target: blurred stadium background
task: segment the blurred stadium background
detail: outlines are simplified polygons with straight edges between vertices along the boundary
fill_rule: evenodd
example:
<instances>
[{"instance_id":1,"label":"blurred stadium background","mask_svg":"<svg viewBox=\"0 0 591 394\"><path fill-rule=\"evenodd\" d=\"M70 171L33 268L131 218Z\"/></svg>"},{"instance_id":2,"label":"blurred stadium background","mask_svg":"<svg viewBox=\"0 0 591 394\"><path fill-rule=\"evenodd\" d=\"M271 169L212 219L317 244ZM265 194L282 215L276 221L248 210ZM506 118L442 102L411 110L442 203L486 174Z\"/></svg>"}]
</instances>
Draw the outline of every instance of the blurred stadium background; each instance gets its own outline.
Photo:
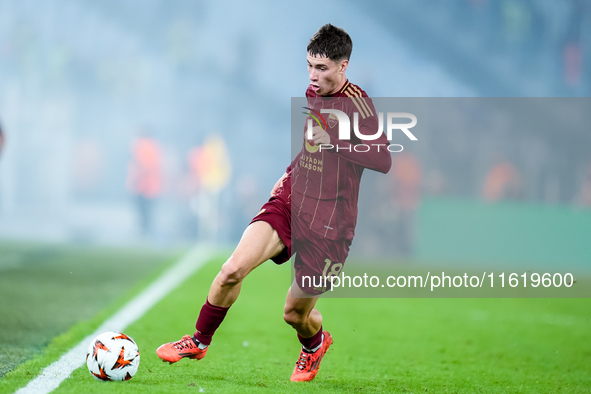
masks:
<instances>
[{"instance_id":1,"label":"blurred stadium background","mask_svg":"<svg viewBox=\"0 0 591 394\"><path fill-rule=\"evenodd\" d=\"M346 29L353 37L355 46L348 77L376 97L588 96L591 90L591 6L588 1L526 0L380 1L364 3L331 1L313 4L285 5L272 2L138 1L0 0L0 119L6 138L0 162L0 234L1 238L108 244L147 243L164 246L184 244L201 238L226 243L235 242L249 219L255 214L287 163L290 96L302 96L308 82L304 58L307 41L319 26L329 21ZM537 135L505 156L522 181L522 194L512 196L535 204L588 205L591 157L580 150L574 157L564 145L556 164L542 172L525 162L526 152L536 148L540 163L553 154L548 147L566 131L556 129L556 135ZM444 194L480 201L484 175L462 177L447 189L436 183L461 171L442 160L421 167L420 194L438 185ZM490 137L498 147L506 145L505 136ZM458 138L456 150L471 149ZM588 133L578 141L588 143Z\"/></svg>"},{"instance_id":2,"label":"blurred stadium background","mask_svg":"<svg viewBox=\"0 0 591 394\"><path fill-rule=\"evenodd\" d=\"M308 82L304 58L308 38L326 21L345 27L354 39L355 47L348 76L375 97L576 97L585 101L591 90L591 3L587 1L484 0L372 2L324 2L313 7L284 5L263 1L258 3L186 1L1 1L0 6L0 119L5 139L0 165L0 238L14 240L31 240L89 244L179 246L199 240L227 244L235 243L287 164L290 97L302 96ZM393 243L387 243L389 253L429 259L442 251L432 246L437 237L437 220L420 212L434 200L451 198L462 203L448 212L482 212L481 200L502 205L509 200L526 210L533 206L541 212L558 206L581 219L591 204L591 176L590 133L583 128L559 129L458 134L446 140L445 153L437 139L395 157L390 187L381 191L390 202L391 221L380 225L398 229ZM380 245L358 238L358 252L380 252ZM510 223L501 221L489 233L502 232ZM470 262L481 248L477 241L474 253L464 256ZM447 234L461 234L466 229L452 228ZM532 224L518 231L540 230ZM455 247L447 259L458 260ZM569 226L577 234L586 227ZM364 225L377 228L371 220Z\"/></svg>"}]
</instances>

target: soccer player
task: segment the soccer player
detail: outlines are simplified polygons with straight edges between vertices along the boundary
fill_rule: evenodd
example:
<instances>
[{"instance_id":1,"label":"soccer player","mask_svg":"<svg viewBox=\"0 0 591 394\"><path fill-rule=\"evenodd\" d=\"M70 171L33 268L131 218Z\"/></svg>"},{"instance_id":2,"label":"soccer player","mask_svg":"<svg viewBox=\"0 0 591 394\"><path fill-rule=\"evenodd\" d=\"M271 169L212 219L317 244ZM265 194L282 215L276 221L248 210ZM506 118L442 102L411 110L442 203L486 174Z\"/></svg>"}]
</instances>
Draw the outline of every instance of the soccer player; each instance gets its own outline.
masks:
<instances>
[{"instance_id":1,"label":"soccer player","mask_svg":"<svg viewBox=\"0 0 591 394\"><path fill-rule=\"evenodd\" d=\"M197 320L194 336L185 335L181 340L164 344L157 349L157 355L164 361L174 363L185 357L200 360L205 356L214 334L239 294L243 279L259 265L270 259L279 264L287 262L294 252L295 281L288 290L283 317L296 331L302 347L291 381L310 381L315 378L324 355L333 342L331 334L323 329L321 314L315 307L319 296L330 288L330 283L319 279L336 275L342 270L354 233L357 215L357 204L360 181L364 167L386 173L391 167L391 157L387 149L388 141L382 132L378 133L378 120L371 100L363 90L348 81L345 75L352 49L351 37L343 30L327 23L312 37L307 48L308 71L311 82L306 92L311 117L320 120L312 130L311 139L303 139L301 151L272 189L270 198L246 229L237 247L214 280ZM358 131L364 136L373 136L364 141L351 132L351 140L338 140L338 115L330 114L327 122L319 111L324 108L337 109L347 114L353 127L356 112ZM371 151L363 153L350 149L361 142L372 147Z\"/></svg>"}]
</instances>

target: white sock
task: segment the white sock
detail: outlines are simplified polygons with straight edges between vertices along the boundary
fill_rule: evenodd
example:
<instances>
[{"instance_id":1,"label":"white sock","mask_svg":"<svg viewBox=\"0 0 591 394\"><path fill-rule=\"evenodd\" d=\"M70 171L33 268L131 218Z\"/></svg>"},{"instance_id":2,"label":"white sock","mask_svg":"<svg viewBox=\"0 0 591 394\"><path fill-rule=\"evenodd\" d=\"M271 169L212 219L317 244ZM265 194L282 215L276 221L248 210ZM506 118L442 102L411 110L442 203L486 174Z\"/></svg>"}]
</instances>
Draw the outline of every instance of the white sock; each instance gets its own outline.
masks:
<instances>
[{"instance_id":1,"label":"white sock","mask_svg":"<svg viewBox=\"0 0 591 394\"><path fill-rule=\"evenodd\" d=\"M193 337L194 338L192 338L194 342L198 347L198 348L202 350L208 347L208 345L205 345L197 340L197 339Z\"/></svg>"}]
</instances>

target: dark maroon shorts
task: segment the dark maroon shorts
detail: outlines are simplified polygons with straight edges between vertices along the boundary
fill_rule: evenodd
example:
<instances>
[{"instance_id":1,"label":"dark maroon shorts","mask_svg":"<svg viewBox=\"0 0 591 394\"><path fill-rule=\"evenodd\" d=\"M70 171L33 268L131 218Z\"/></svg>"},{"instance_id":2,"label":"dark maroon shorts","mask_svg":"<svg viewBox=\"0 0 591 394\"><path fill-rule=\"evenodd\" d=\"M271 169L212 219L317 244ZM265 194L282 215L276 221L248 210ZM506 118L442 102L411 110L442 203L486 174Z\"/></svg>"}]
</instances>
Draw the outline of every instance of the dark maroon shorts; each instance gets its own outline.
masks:
<instances>
[{"instance_id":1,"label":"dark maroon shorts","mask_svg":"<svg viewBox=\"0 0 591 394\"><path fill-rule=\"evenodd\" d=\"M330 276L338 275L343 267L349 251L351 240L334 241L315 234L302 223L296 215L292 219L291 208L291 178L287 176L275 196L270 198L268 202L263 205L261 211L252 219L251 223L258 221L264 221L270 224L277 232L280 238L286 246L280 254L271 259L277 264L283 264L295 253L294 265L296 283L305 292L312 295L318 295L330 290Z\"/></svg>"},{"instance_id":2,"label":"dark maroon shorts","mask_svg":"<svg viewBox=\"0 0 591 394\"><path fill-rule=\"evenodd\" d=\"M280 238L286 246L280 254L271 259L277 264L282 264L289 260L292 254L291 213L291 177L288 176L283 182L276 195L270 198L268 202L263 205L261 210L252 220L250 224L259 221L264 221L270 224L277 232Z\"/></svg>"}]
</instances>

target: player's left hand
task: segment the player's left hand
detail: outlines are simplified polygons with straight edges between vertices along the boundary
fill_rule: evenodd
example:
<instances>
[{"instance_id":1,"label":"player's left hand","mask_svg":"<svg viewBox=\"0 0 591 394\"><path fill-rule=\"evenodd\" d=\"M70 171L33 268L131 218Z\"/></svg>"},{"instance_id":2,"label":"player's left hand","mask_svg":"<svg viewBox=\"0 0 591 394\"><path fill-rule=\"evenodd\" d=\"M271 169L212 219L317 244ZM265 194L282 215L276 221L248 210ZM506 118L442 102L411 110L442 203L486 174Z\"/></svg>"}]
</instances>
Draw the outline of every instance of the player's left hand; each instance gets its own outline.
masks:
<instances>
[{"instance_id":1,"label":"player's left hand","mask_svg":"<svg viewBox=\"0 0 591 394\"><path fill-rule=\"evenodd\" d=\"M314 126L312 130L312 139L308 140L310 144L311 145L330 144L330 135L324 130L319 126Z\"/></svg>"}]
</instances>

